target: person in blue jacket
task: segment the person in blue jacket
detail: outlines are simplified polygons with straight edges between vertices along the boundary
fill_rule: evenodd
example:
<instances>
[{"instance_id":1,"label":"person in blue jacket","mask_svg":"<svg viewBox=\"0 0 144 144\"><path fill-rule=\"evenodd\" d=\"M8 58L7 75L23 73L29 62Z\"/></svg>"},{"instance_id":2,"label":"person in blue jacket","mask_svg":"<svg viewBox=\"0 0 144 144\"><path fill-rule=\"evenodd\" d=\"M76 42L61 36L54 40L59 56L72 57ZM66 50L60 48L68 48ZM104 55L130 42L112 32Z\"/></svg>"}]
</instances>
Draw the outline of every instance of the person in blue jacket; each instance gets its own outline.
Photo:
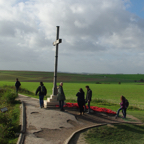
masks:
<instances>
[{"instance_id":1,"label":"person in blue jacket","mask_svg":"<svg viewBox=\"0 0 144 144\"><path fill-rule=\"evenodd\" d=\"M38 87L36 91L36 96L39 91L39 98L40 108L44 107L44 102L43 101L44 97L47 93L47 90L44 85L43 82L40 82L40 86Z\"/></svg>"}]
</instances>

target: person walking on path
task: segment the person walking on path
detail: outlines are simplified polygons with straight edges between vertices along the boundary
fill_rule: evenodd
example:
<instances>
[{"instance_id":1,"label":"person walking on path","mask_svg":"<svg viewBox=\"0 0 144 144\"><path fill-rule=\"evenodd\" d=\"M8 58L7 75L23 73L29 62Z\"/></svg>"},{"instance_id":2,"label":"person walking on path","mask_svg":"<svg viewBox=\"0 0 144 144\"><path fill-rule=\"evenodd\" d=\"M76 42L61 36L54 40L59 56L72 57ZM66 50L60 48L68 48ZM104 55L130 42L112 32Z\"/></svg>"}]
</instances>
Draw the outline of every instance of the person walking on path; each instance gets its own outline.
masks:
<instances>
[{"instance_id":1,"label":"person walking on path","mask_svg":"<svg viewBox=\"0 0 144 144\"><path fill-rule=\"evenodd\" d=\"M90 104L92 96L92 90L88 87L90 86L86 86L87 91L86 100L87 104L88 102L88 112L87 112L89 115L90 111Z\"/></svg>"},{"instance_id":2,"label":"person walking on path","mask_svg":"<svg viewBox=\"0 0 144 144\"><path fill-rule=\"evenodd\" d=\"M121 109L122 110L123 116L125 119L126 117L126 101L124 96L121 96L120 99L121 100L120 107L118 110L116 115L115 118L119 117L119 113Z\"/></svg>"},{"instance_id":3,"label":"person walking on path","mask_svg":"<svg viewBox=\"0 0 144 144\"><path fill-rule=\"evenodd\" d=\"M66 100L65 95L63 89L63 83L61 82L58 88L58 94L57 99L59 102L59 107L61 111L64 111L64 107L63 109L64 104L64 100Z\"/></svg>"},{"instance_id":4,"label":"person walking on path","mask_svg":"<svg viewBox=\"0 0 144 144\"><path fill-rule=\"evenodd\" d=\"M36 91L36 96L39 91L39 98L40 108L44 107L44 102L43 101L44 97L47 93L47 90L43 83L44 82L40 82L40 86L38 87Z\"/></svg>"},{"instance_id":5,"label":"person walking on path","mask_svg":"<svg viewBox=\"0 0 144 144\"><path fill-rule=\"evenodd\" d=\"M125 119L126 117L126 112L129 105L129 101L123 96L125 100ZM122 110L122 112L123 112L123 111Z\"/></svg>"},{"instance_id":6,"label":"person walking on path","mask_svg":"<svg viewBox=\"0 0 144 144\"><path fill-rule=\"evenodd\" d=\"M80 115L83 115L84 113L84 109L85 101L84 96L84 92L82 88L80 88L78 93L76 94L77 98L77 102L79 106L80 111Z\"/></svg>"},{"instance_id":7,"label":"person walking on path","mask_svg":"<svg viewBox=\"0 0 144 144\"><path fill-rule=\"evenodd\" d=\"M19 88L21 85L20 80L19 82L18 78L16 78L16 82L15 85L16 89L16 93L18 93Z\"/></svg>"}]
</instances>

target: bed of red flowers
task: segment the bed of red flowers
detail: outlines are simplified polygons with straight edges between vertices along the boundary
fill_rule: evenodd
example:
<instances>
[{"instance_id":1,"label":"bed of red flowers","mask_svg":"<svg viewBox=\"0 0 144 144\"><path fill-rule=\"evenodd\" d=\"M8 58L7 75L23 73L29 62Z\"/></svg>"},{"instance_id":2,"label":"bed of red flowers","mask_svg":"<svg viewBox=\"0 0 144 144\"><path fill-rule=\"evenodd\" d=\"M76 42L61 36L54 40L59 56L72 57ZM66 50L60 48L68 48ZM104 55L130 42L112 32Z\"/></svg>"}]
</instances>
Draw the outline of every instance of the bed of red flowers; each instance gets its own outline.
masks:
<instances>
[{"instance_id":1,"label":"bed of red flowers","mask_svg":"<svg viewBox=\"0 0 144 144\"><path fill-rule=\"evenodd\" d=\"M112 109L103 108L95 106L90 106L90 108L94 111L107 113L111 114L115 114L117 113L111 110ZM78 104L76 103L69 103L69 102L65 104L64 107L72 107L70 108L74 107L79 108ZM88 109L88 107L86 104L86 109ZM56 105L56 107L59 107L59 105Z\"/></svg>"}]
</instances>

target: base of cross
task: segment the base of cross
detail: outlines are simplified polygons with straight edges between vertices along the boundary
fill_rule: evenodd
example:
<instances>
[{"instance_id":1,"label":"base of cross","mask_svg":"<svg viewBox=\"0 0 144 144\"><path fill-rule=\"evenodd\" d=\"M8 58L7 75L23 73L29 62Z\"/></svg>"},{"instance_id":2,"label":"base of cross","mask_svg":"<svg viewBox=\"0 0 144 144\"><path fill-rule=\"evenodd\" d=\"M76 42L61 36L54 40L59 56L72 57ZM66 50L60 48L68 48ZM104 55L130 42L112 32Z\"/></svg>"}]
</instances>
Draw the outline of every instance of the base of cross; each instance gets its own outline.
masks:
<instances>
[{"instance_id":1,"label":"base of cross","mask_svg":"<svg viewBox=\"0 0 144 144\"><path fill-rule=\"evenodd\" d=\"M44 100L44 108L47 108L49 106L54 106L59 104L59 102L57 100L57 95L51 95L49 99L48 97L47 100Z\"/></svg>"}]
</instances>

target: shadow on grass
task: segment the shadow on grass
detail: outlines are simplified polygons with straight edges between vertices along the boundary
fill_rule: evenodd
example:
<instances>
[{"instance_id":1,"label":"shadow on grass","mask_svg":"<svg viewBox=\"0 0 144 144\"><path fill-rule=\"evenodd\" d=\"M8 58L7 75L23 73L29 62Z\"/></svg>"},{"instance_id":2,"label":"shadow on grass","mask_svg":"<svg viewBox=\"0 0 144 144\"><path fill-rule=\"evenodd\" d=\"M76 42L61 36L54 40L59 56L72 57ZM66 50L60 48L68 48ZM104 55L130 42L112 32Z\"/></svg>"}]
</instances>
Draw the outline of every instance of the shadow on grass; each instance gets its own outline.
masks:
<instances>
[{"instance_id":1,"label":"shadow on grass","mask_svg":"<svg viewBox=\"0 0 144 144\"><path fill-rule=\"evenodd\" d=\"M92 144L97 143L105 144L109 143L114 144L130 144L139 143L143 143L144 131L144 125L140 126L131 124L114 124L114 126L113 127L107 126L103 126L90 129L86 132L84 134L85 138L87 142Z\"/></svg>"},{"instance_id":2,"label":"shadow on grass","mask_svg":"<svg viewBox=\"0 0 144 144\"><path fill-rule=\"evenodd\" d=\"M127 119L123 119L124 121L135 122L136 122L136 120L129 118L125 118ZM121 118L123 118L122 116Z\"/></svg>"},{"instance_id":3,"label":"shadow on grass","mask_svg":"<svg viewBox=\"0 0 144 144\"><path fill-rule=\"evenodd\" d=\"M115 126L120 130L123 129L123 130L131 132L140 134L144 134L144 124L143 126L128 124L120 124Z\"/></svg>"}]
</instances>

